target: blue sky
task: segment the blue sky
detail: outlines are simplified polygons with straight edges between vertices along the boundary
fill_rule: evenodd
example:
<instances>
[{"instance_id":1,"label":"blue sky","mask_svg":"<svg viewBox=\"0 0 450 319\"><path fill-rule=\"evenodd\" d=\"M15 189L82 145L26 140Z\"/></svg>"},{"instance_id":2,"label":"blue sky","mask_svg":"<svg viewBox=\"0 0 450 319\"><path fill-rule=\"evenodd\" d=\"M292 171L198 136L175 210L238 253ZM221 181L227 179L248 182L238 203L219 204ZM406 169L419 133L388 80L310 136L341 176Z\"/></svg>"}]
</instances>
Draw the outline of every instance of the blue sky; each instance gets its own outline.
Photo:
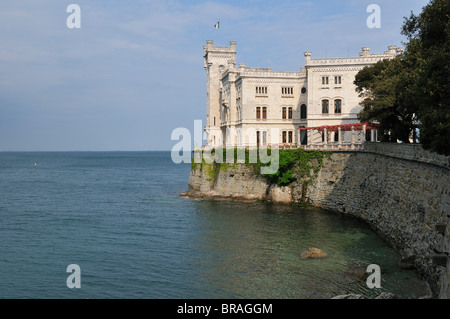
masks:
<instances>
[{"instance_id":1,"label":"blue sky","mask_svg":"<svg viewBox=\"0 0 450 319\"><path fill-rule=\"evenodd\" d=\"M299 1L287 0L269 1L251 0L247 1L125 0L22 0L2 3L0 17L0 151L56 151L169 150L177 143L171 140L171 132L178 127L185 127L193 131L195 119L205 120L206 105L205 74L203 67L203 47L208 39L225 46L232 40L237 41L237 62L253 67L269 67L278 71L298 71L304 64L303 51L312 51L312 58L357 56L362 46L371 46L371 52L382 53L390 44L401 45L404 40L400 33L404 16L409 16L410 12L419 13L429 0L381 0ZM366 26L367 6L373 2L381 7L381 29L370 29ZM81 7L81 29L68 29L66 7L73 2ZM215 30L214 25L220 19L221 29Z\"/></svg>"}]
</instances>

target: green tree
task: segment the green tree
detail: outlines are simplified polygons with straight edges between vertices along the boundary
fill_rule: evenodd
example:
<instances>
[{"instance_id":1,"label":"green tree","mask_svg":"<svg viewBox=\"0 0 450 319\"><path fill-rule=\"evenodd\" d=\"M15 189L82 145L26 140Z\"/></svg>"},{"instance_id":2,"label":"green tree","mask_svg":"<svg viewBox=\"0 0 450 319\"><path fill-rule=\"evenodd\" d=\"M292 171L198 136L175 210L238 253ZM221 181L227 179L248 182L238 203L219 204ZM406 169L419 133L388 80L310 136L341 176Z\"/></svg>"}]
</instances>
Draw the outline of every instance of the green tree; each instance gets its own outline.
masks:
<instances>
[{"instance_id":1,"label":"green tree","mask_svg":"<svg viewBox=\"0 0 450 319\"><path fill-rule=\"evenodd\" d=\"M357 91L363 99L361 104L363 108L359 116L360 121L380 121L384 141L392 141L399 140L408 143L412 132L416 132L415 127L419 127L419 140L423 147L441 154L450 155L450 0L431 0L418 16L411 13L410 17L405 19L401 33L407 37L404 53L391 60L384 60L362 70L357 75L354 82L357 87Z\"/></svg>"},{"instance_id":2,"label":"green tree","mask_svg":"<svg viewBox=\"0 0 450 319\"><path fill-rule=\"evenodd\" d=\"M356 75L354 83L357 91L362 99L361 104L363 108L358 117L360 121L365 122L377 121L381 125L380 130L382 134L382 141L389 141L394 142L398 139L406 143L410 142L411 133L414 131L415 113L414 104L408 104L409 101L405 93L409 91L410 81L412 77L409 70L405 66L408 62L403 55L399 55L393 59L380 61L373 65L365 68Z\"/></svg>"},{"instance_id":3,"label":"green tree","mask_svg":"<svg viewBox=\"0 0 450 319\"><path fill-rule=\"evenodd\" d=\"M414 83L405 95L406 99L417 106L417 114L419 122L420 136L420 141L424 148L446 155L450 155L450 50L450 0L432 0L429 4L423 8L422 12L417 16L411 13L410 17L405 19L402 29L402 34L408 37L408 41L406 45L406 49L413 63L408 67L413 67L415 72Z\"/></svg>"}]
</instances>

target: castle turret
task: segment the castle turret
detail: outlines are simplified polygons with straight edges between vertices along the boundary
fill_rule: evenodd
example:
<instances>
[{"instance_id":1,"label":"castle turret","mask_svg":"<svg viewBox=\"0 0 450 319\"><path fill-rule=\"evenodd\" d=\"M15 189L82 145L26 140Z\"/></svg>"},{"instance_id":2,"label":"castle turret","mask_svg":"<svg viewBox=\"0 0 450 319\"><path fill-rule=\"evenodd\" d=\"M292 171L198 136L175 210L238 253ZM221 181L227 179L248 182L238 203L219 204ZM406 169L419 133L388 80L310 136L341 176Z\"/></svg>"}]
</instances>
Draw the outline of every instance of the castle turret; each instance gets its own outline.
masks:
<instances>
[{"instance_id":1,"label":"castle turret","mask_svg":"<svg viewBox=\"0 0 450 319\"><path fill-rule=\"evenodd\" d=\"M305 64L308 64L310 61L312 53L311 51L306 51L304 52L305 60Z\"/></svg>"},{"instance_id":2,"label":"castle turret","mask_svg":"<svg viewBox=\"0 0 450 319\"><path fill-rule=\"evenodd\" d=\"M395 56L397 51L397 46L395 45L392 45L388 46L388 54L392 56Z\"/></svg>"},{"instance_id":3,"label":"castle turret","mask_svg":"<svg viewBox=\"0 0 450 319\"><path fill-rule=\"evenodd\" d=\"M231 41L229 46L225 47L215 47L212 40L206 40L207 45L204 48L204 64L207 75L206 83L207 85L207 119L205 129L208 135L207 140L207 145L214 147L222 145L221 137L220 118L220 98L219 87L222 75L228 68L234 68L236 57L236 41Z\"/></svg>"}]
</instances>

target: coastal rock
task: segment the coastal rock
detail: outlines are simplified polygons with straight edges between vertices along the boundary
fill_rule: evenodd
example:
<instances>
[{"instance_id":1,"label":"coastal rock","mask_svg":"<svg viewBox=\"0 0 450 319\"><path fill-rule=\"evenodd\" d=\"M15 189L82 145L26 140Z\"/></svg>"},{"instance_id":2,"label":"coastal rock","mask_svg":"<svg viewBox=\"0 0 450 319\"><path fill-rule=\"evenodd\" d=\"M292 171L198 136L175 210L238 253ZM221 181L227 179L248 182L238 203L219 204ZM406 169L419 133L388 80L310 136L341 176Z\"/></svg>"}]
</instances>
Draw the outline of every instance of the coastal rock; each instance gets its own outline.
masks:
<instances>
[{"instance_id":1,"label":"coastal rock","mask_svg":"<svg viewBox=\"0 0 450 319\"><path fill-rule=\"evenodd\" d=\"M321 250L317 248L313 247L314 248L310 248L306 251L301 254L301 257L304 259L309 259L322 258L327 257L327 254Z\"/></svg>"},{"instance_id":2,"label":"coastal rock","mask_svg":"<svg viewBox=\"0 0 450 319\"><path fill-rule=\"evenodd\" d=\"M412 251L408 249L405 249L401 254L401 259L399 263L400 268L405 269L414 269L415 267L415 263L414 265L415 259L415 255L413 255Z\"/></svg>"},{"instance_id":3,"label":"coastal rock","mask_svg":"<svg viewBox=\"0 0 450 319\"><path fill-rule=\"evenodd\" d=\"M272 186L271 186L268 192L268 200L269 200L275 203L281 203L290 204L292 201L292 191L291 187L287 186L280 186L274 185Z\"/></svg>"},{"instance_id":4,"label":"coastal rock","mask_svg":"<svg viewBox=\"0 0 450 319\"><path fill-rule=\"evenodd\" d=\"M250 194L242 194L238 193L230 194L225 194L219 193L213 190L207 191L208 192L199 191L192 189L190 190L180 193L179 197L185 197L191 199L204 199L225 200L248 201L255 201L265 199L261 196Z\"/></svg>"},{"instance_id":5,"label":"coastal rock","mask_svg":"<svg viewBox=\"0 0 450 319\"><path fill-rule=\"evenodd\" d=\"M330 299L365 299L362 295L356 294L347 294L345 295L339 295L332 298ZM385 292L383 292L377 297L373 299L397 299L395 295L391 293Z\"/></svg>"},{"instance_id":6,"label":"coastal rock","mask_svg":"<svg viewBox=\"0 0 450 319\"><path fill-rule=\"evenodd\" d=\"M365 298L361 295L357 294L349 294L345 295L341 295L331 298L332 299L363 299Z\"/></svg>"},{"instance_id":7,"label":"coastal rock","mask_svg":"<svg viewBox=\"0 0 450 319\"><path fill-rule=\"evenodd\" d=\"M306 183L304 179L298 172L297 166L293 168L293 177L297 180L289 186L292 190L292 204L302 204L307 202L309 206L339 212L363 221L376 231L391 246L403 252L400 267L416 269L428 281L433 298L446 298L450 293L447 292L449 286L448 267L444 267L445 260L444 256L434 257L438 252L449 252L449 232L444 229L450 217L450 191L448 187L448 169L450 165L450 157L436 154L422 149L421 145L390 143L365 143L364 151L346 152L334 152L324 157L320 169L314 177ZM285 201L289 196L277 186L273 187L263 176L254 173L254 168L246 165L233 164L213 171L210 166L192 165L189 185L193 189L206 192L212 189L225 196L233 194L254 194L268 201ZM350 273L344 274L346 280L353 281L360 275ZM417 296L428 296L428 293L421 293Z\"/></svg>"},{"instance_id":8,"label":"coastal rock","mask_svg":"<svg viewBox=\"0 0 450 319\"><path fill-rule=\"evenodd\" d=\"M374 299L397 299L395 295L391 293L383 292L380 295Z\"/></svg>"}]
</instances>

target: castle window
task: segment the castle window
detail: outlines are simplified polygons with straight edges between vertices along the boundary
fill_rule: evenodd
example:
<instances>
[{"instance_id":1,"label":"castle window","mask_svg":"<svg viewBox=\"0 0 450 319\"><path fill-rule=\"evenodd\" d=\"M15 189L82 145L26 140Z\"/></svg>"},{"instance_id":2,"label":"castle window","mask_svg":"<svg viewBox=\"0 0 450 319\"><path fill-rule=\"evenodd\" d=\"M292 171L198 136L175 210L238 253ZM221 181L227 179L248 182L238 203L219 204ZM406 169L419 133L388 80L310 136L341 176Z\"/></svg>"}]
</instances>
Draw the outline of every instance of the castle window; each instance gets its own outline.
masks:
<instances>
[{"instance_id":1,"label":"castle window","mask_svg":"<svg viewBox=\"0 0 450 319\"><path fill-rule=\"evenodd\" d=\"M341 85L341 76L336 76L334 77L335 81L335 85Z\"/></svg>"},{"instance_id":2,"label":"castle window","mask_svg":"<svg viewBox=\"0 0 450 319\"><path fill-rule=\"evenodd\" d=\"M334 102L335 106L334 104L335 110L333 111L337 114L340 114L342 111L342 100L340 99L336 99Z\"/></svg>"},{"instance_id":3,"label":"castle window","mask_svg":"<svg viewBox=\"0 0 450 319\"><path fill-rule=\"evenodd\" d=\"M304 86L301 90L301 93L304 94L308 91L307 90Z\"/></svg>"},{"instance_id":4,"label":"castle window","mask_svg":"<svg viewBox=\"0 0 450 319\"><path fill-rule=\"evenodd\" d=\"M257 143L258 148L262 143L263 146L267 145L267 131L256 131Z\"/></svg>"},{"instance_id":5,"label":"castle window","mask_svg":"<svg viewBox=\"0 0 450 319\"><path fill-rule=\"evenodd\" d=\"M292 144L293 142L293 131L282 131L282 143L285 144Z\"/></svg>"},{"instance_id":6,"label":"castle window","mask_svg":"<svg viewBox=\"0 0 450 319\"><path fill-rule=\"evenodd\" d=\"M256 107L256 119L260 119L261 117L261 107Z\"/></svg>"},{"instance_id":7,"label":"castle window","mask_svg":"<svg viewBox=\"0 0 450 319\"><path fill-rule=\"evenodd\" d=\"M322 99L322 113L324 114L328 114L329 112L329 101L328 99L324 99L323 101Z\"/></svg>"},{"instance_id":8,"label":"castle window","mask_svg":"<svg viewBox=\"0 0 450 319\"><path fill-rule=\"evenodd\" d=\"M263 119L267 119L267 107L263 107L262 110L262 117Z\"/></svg>"},{"instance_id":9,"label":"castle window","mask_svg":"<svg viewBox=\"0 0 450 319\"><path fill-rule=\"evenodd\" d=\"M291 107L282 107L282 119L293 119L293 108Z\"/></svg>"},{"instance_id":10,"label":"castle window","mask_svg":"<svg viewBox=\"0 0 450 319\"><path fill-rule=\"evenodd\" d=\"M329 77L327 76L322 76L322 85L328 85L329 83Z\"/></svg>"},{"instance_id":11,"label":"castle window","mask_svg":"<svg viewBox=\"0 0 450 319\"><path fill-rule=\"evenodd\" d=\"M267 87L256 87L256 95L263 96L267 95L268 89Z\"/></svg>"},{"instance_id":12,"label":"castle window","mask_svg":"<svg viewBox=\"0 0 450 319\"><path fill-rule=\"evenodd\" d=\"M293 94L293 87L282 87L282 95L285 96L292 96Z\"/></svg>"},{"instance_id":13,"label":"castle window","mask_svg":"<svg viewBox=\"0 0 450 319\"><path fill-rule=\"evenodd\" d=\"M307 117L307 107L304 103L303 105L302 103L300 112L301 114L301 119L306 119Z\"/></svg>"},{"instance_id":14,"label":"castle window","mask_svg":"<svg viewBox=\"0 0 450 319\"><path fill-rule=\"evenodd\" d=\"M301 130L300 133L300 141L301 145L307 145L308 143L308 134L306 130Z\"/></svg>"}]
</instances>

